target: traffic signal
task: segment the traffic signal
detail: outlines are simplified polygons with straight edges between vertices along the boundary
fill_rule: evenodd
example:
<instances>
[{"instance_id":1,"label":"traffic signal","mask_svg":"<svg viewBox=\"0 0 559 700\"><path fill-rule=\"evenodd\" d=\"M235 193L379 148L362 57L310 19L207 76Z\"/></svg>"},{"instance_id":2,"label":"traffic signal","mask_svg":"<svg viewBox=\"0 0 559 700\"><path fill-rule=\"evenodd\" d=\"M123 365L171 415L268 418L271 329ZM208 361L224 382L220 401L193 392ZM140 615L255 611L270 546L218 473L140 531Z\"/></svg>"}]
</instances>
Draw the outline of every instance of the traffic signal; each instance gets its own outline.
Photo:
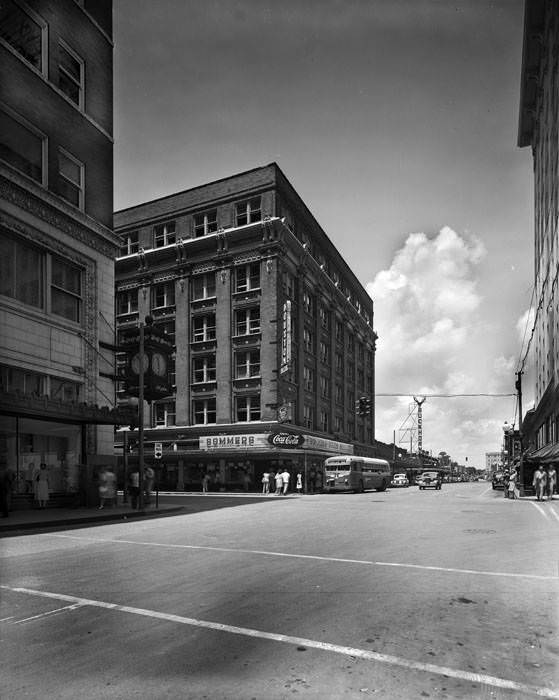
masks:
<instances>
[{"instance_id":1,"label":"traffic signal","mask_svg":"<svg viewBox=\"0 0 559 700\"><path fill-rule=\"evenodd\" d=\"M162 447L162 443L158 442L157 441L154 445L154 457L159 460L162 456L163 451Z\"/></svg>"},{"instance_id":2,"label":"traffic signal","mask_svg":"<svg viewBox=\"0 0 559 700\"><path fill-rule=\"evenodd\" d=\"M360 416L365 416L370 414L372 409L372 403L370 398L366 396L361 396L356 404L357 414Z\"/></svg>"}]
</instances>

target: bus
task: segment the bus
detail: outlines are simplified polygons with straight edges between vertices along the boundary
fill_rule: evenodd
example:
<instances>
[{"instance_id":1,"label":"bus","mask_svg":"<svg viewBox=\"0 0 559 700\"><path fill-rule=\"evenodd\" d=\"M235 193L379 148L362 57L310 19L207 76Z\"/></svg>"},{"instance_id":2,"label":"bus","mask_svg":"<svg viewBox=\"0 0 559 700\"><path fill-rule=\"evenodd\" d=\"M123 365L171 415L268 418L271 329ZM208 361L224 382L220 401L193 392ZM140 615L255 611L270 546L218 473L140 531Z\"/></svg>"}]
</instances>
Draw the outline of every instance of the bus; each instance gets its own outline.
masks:
<instances>
[{"instance_id":1,"label":"bus","mask_svg":"<svg viewBox=\"0 0 559 700\"><path fill-rule=\"evenodd\" d=\"M367 489L375 489L379 491L385 491L391 481L391 472L389 462L382 459L361 457L351 456L338 456L327 458L324 463L325 479L325 488L326 492L343 491L363 492Z\"/></svg>"}]
</instances>

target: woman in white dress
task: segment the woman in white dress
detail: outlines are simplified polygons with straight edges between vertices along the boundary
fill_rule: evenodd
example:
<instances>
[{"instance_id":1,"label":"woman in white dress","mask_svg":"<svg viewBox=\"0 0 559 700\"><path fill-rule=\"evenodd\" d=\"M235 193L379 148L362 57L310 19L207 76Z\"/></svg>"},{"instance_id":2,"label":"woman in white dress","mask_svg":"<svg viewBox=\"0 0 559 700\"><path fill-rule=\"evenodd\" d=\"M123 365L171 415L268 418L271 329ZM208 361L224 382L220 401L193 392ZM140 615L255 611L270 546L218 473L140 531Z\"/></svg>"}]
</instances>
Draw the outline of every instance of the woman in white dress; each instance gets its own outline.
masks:
<instances>
[{"instance_id":1,"label":"woman in white dress","mask_svg":"<svg viewBox=\"0 0 559 700\"><path fill-rule=\"evenodd\" d=\"M41 463L36 479L36 497L39 504L39 508L46 508L46 505L49 499L49 486L47 465L45 463Z\"/></svg>"}]
</instances>

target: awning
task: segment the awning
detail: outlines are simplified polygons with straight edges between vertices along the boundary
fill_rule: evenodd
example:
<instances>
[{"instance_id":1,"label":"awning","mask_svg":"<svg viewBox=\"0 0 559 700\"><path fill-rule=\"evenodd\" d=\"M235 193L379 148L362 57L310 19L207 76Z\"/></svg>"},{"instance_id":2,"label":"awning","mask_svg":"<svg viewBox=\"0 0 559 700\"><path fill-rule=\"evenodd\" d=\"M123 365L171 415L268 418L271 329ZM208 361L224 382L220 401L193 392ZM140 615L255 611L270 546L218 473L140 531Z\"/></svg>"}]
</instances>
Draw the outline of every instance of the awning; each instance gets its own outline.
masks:
<instances>
[{"instance_id":1,"label":"awning","mask_svg":"<svg viewBox=\"0 0 559 700\"><path fill-rule=\"evenodd\" d=\"M559 442L554 444L545 446L525 455L524 458L526 460L543 463L559 462Z\"/></svg>"}]
</instances>

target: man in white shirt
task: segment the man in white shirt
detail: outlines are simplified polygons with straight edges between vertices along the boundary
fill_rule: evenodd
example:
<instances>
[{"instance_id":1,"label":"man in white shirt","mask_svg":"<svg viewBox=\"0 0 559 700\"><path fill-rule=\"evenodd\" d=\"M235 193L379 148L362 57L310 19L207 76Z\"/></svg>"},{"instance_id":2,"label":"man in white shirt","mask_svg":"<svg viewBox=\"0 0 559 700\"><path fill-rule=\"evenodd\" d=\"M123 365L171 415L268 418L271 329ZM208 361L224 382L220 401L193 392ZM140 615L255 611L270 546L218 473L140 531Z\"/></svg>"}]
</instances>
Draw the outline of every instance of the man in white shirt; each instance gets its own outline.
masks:
<instances>
[{"instance_id":1,"label":"man in white shirt","mask_svg":"<svg viewBox=\"0 0 559 700\"><path fill-rule=\"evenodd\" d=\"M288 488L290 476L290 473L286 470L284 470L281 475L283 484L283 495L286 495Z\"/></svg>"}]
</instances>

